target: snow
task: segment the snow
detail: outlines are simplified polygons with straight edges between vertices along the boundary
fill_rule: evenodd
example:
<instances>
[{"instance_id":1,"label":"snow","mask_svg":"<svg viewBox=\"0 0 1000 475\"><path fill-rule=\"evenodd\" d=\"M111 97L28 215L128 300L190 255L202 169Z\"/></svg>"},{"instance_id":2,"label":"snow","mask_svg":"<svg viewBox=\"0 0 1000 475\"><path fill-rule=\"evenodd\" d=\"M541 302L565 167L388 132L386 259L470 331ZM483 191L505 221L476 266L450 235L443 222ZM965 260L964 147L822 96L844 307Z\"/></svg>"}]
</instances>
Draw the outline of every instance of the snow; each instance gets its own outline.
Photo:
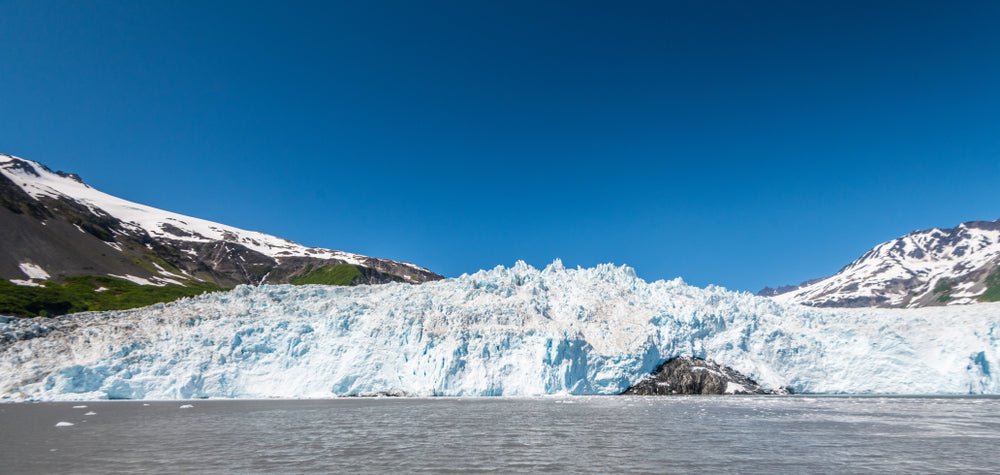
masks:
<instances>
[{"instance_id":1,"label":"snow","mask_svg":"<svg viewBox=\"0 0 1000 475\"><path fill-rule=\"evenodd\" d=\"M34 281L29 280L13 279L8 280L14 284L23 286L40 287L45 287L42 284L33 282Z\"/></svg>"},{"instance_id":2,"label":"snow","mask_svg":"<svg viewBox=\"0 0 1000 475\"><path fill-rule=\"evenodd\" d=\"M128 274L123 276L114 274L109 274L109 276L125 280L128 280L140 285L157 286L162 286L167 285L164 283L155 283L151 281L144 278L131 275Z\"/></svg>"},{"instance_id":3,"label":"snow","mask_svg":"<svg viewBox=\"0 0 1000 475\"><path fill-rule=\"evenodd\" d=\"M740 384L730 381L728 381L724 393L727 394L750 393L747 388Z\"/></svg>"},{"instance_id":4,"label":"snow","mask_svg":"<svg viewBox=\"0 0 1000 475\"><path fill-rule=\"evenodd\" d=\"M185 285L183 283L177 280L168 278L154 276L150 278L155 281L154 285L158 285L160 286L168 284L172 284L181 286Z\"/></svg>"},{"instance_id":5,"label":"snow","mask_svg":"<svg viewBox=\"0 0 1000 475\"><path fill-rule=\"evenodd\" d=\"M159 274L165 276L183 280L187 278L183 276L170 272L166 270L155 262L152 263L152 264Z\"/></svg>"},{"instance_id":6,"label":"snow","mask_svg":"<svg viewBox=\"0 0 1000 475\"><path fill-rule=\"evenodd\" d=\"M288 240L258 232L244 230L135 203L104 193L72 178L61 176L47 169L39 163L7 155L0 154L0 171L34 198L47 197L63 197L79 202L98 215L110 215L123 221L127 228L146 231L153 237L195 242L225 241L234 242L273 258L296 256L309 256L328 259L338 259L350 264L363 265L369 257L335 250L306 247ZM29 164L38 176L9 164L15 160L21 160ZM427 270L410 263L401 263L416 270ZM172 227L180 229L181 233L177 234L167 231ZM113 242L108 244L121 251Z\"/></svg>"},{"instance_id":7,"label":"snow","mask_svg":"<svg viewBox=\"0 0 1000 475\"><path fill-rule=\"evenodd\" d=\"M350 287L314 286L240 286L233 290L134 310L80 314L54 319L0 320L0 397L9 400L84 400L110 398L166 399L295 397L299 398L398 393L418 396L616 394L644 378L663 361L675 356L696 356L729 366L769 388L784 386L806 393L1000 394L1000 303L914 309L822 309L792 305L712 286L703 289L689 286L679 279L646 283L628 267L607 265L586 269L567 269L558 260L541 271L522 263L421 285L396 284Z\"/></svg>"},{"instance_id":8,"label":"snow","mask_svg":"<svg viewBox=\"0 0 1000 475\"><path fill-rule=\"evenodd\" d=\"M50 276L46 271L39 266L31 263L20 263L19 266L20 270L31 279L48 279Z\"/></svg>"}]
</instances>

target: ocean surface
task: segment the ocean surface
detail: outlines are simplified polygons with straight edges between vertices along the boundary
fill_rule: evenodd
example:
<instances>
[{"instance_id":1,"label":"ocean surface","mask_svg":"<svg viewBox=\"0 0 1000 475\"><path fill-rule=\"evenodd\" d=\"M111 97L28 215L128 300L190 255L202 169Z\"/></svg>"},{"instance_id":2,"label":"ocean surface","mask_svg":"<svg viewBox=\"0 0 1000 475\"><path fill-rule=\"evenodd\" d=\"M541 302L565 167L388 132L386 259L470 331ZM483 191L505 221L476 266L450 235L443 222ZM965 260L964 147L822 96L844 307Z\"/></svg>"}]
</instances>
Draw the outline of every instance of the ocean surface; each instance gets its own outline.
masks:
<instances>
[{"instance_id":1,"label":"ocean surface","mask_svg":"<svg viewBox=\"0 0 1000 475\"><path fill-rule=\"evenodd\" d=\"M372 473L591 472L596 473L761 472L776 473L913 472L996 473L1000 463L1000 397L811 397L807 396L651 397L603 397L489 398L346 398L327 400L250 400L118 401L0 404L0 473Z\"/></svg>"}]
</instances>

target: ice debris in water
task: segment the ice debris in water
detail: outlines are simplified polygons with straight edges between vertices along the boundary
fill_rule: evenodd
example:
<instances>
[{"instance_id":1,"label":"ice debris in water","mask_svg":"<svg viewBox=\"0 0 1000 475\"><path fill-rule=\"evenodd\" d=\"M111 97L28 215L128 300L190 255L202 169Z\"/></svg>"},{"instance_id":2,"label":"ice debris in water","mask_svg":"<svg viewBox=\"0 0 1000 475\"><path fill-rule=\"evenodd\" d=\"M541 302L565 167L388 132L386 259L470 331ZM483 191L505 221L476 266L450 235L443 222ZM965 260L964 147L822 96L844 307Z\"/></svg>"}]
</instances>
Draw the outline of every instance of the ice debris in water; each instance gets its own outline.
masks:
<instances>
[{"instance_id":1,"label":"ice debris in water","mask_svg":"<svg viewBox=\"0 0 1000 475\"><path fill-rule=\"evenodd\" d=\"M56 422L55 427L68 427L73 426L76 424L69 422L61 421L57 423Z\"/></svg>"},{"instance_id":2,"label":"ice debris in water","mask_svg":"<svg viewBox=\"0 0 1000 475\"><path fill-rule=\"evenodd\" d=\"M616 394L645 377L663 361L681 355L701 357L735 369L769 388L787 386L797 392L839 393L966 394L1000 394L1000 303L904 310L870 309L823 309L784 304L714 286L695 288L678 279L646 283L628 267L605 265L584 269L567 269L558 261L540 271L522 262L438 282L349 287L315 286L249 286L141 309L73 315L55 319L6 320L0 323L0 397L15 400L88 400L108 398L186 399L206 398L325 397L344 395L475 395Z\"/></svg>"},{"instance_id":3,"label":"ice debris in water","mask_svg":"<svg viewBox=\"0 0 1000 475\"><path fill-rule=\"evenodd\" d=\"M193 408L193 405L187 404L183 405L182 405L178 408L182 409L186 409Z\"/></svg>"},{"instance_id":4,"label":"ice debris in water","mask_svg":"<svg viewBox=\"0 0 1000 475\"><path fill-rule=\"evenodd\" d=\"M96 412L91 411L86 413L83 415L89 416L96 415Z\"/></svg>"},{"instance_id":5,"label":"ice debris in water","mask_svg":"<svg viewBox=\"0 0 1000 475\"><path fill-rule=\"evenodd\" d=\"M87 406L85 405L79 405L71 407L74 409L80 409L87 408Z\"/></svg>"}]
</instances>

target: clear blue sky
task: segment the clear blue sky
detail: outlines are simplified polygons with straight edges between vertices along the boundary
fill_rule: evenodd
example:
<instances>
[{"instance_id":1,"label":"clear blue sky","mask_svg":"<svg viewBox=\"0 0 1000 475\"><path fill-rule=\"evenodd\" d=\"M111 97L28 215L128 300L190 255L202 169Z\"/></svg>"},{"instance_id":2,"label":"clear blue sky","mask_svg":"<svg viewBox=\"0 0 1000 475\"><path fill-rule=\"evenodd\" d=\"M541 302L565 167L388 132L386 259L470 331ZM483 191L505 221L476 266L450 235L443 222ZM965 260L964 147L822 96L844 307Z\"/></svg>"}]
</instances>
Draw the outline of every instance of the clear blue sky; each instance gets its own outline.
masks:
<instances>
[{"instance_id":1,"label":"clear blue sky","mask_svg":"<svg viewBox=\"0 0 1000 475\"><path fill-rule=\"evenodd\" d=\"M81 175L93 186L127 199L319 246L414 262L450 277L523 259L539 267L560 256L567 265L628 264L647 280L682 276L688 283L751 291L831 274L878 243L918 229L1000 217L1000 1L853 1L468 2L230 2L0 1L0 150Z\"/></svg>"}]
</instances>

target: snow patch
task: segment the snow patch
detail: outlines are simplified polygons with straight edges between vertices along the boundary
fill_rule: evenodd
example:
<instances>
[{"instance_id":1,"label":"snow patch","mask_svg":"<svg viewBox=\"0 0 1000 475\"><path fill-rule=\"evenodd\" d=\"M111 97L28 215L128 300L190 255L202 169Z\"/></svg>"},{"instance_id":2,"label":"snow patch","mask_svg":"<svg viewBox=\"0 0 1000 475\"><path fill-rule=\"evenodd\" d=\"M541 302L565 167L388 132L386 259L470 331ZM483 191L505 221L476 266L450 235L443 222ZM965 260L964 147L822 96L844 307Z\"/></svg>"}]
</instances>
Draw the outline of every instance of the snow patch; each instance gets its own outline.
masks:
<instances>
[{"instance_id":1,"label":"snow patch","mask_svg":"<svg viewBox=\"0 0 1000 475\"><path fill-rule=\"evenodd\" d=\"M9 281L14 284L22 286L39 287L45 287L42 284L34 282L30 280L10 279Z\"/></svg>"},{"instance_id":2,"label":"snow patch","mask_svg":"<svg viewBox=\"0 0 1000 475\"><path fill-rule=\"evenodd\" d=\"M140 285L157 286L161 287L167 285L166 283L155 283L148 280L144 278L139 277L130 275L123 275L109 274L109 276L125 280L128 280Z\"/></svg>"},{"instance_id":3,"label":"snow patch","mask_svg":"<svg viewBox=\"0 0 1000 475\"><path fill-rule=\"evenodd\" d=\"M183 280L187 278L186 277L170 272L166 270L155 262L151 263L160 274L165 276Z\"/></svg>"},{"instance_id":4,"label":"snow patch","mask_svg":"<svg viewBox=\"0 0 1000 475\"><path fill-rule=\"evenodd\" d=\"M155 282L154 285L163 286L170 284L172 284L181 286L185 285L183 283L174 279L173 279L154 276L149 279Z\"/></svg>"},{"instance_id":5,"label":"snow patch","mask_svg":"<svg viewBox=\"0 0 1000 475\"><path fill-rule=\"evenodd\" d=\"M46 271L39 266L31 263L20 263L19 266L20 270L31 279L48 279L50 276Z\"/></svg>"}]
</instances>

